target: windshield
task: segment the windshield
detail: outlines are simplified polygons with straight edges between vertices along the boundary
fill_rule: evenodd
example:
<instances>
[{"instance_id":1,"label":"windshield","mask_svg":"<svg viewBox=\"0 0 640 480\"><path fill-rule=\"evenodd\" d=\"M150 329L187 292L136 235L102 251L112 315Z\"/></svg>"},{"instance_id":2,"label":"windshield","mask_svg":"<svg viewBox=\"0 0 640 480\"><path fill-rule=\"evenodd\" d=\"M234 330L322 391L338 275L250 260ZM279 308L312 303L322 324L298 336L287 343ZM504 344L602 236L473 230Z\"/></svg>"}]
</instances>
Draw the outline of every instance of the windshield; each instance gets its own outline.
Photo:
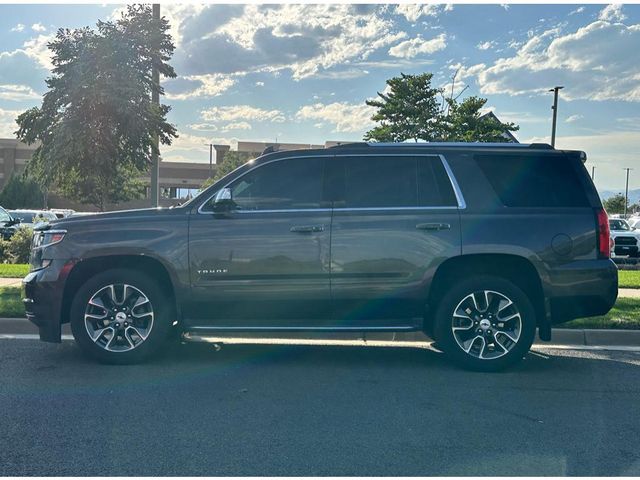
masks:
<instances>
[{"instance_id":1,"label":"windshield","mask_svg":"<svg viewBox=\"0 0 640 480\"><path fill-rule=\"evenodd\" d=\"M631 230L631 228L625 220L618 219L614 219L609 221L610 226L611 230L616 230L627 231Z\"/></svg>"}]
</instances>

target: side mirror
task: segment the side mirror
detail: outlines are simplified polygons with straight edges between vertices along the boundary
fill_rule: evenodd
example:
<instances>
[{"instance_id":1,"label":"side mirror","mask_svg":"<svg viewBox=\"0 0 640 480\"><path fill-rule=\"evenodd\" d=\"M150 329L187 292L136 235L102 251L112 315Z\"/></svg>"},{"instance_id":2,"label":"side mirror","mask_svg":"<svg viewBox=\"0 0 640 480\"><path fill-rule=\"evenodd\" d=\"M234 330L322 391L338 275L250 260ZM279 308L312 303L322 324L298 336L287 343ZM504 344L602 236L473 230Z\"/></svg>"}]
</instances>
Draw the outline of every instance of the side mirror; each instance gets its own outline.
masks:
<instances>
[{"instance_id":1,"label":"side mirror","mask_svg":"<svg viewBox=\"0 0 640 480\"><path fill-rule=\"evenodd\" d=\"M19 218L12 218L10 221L6 222L5 226L12 226L17 225L21 223L21 219Z\"/></svg>"},{"instance_id":2,"label":"side mirror","mask_svg":"<svg viewBox=\"0 0 640 480\"><path fill-rule=\"evenodd\" d=\"M214 198L212 208L214 213L221 214L226 214L232 212L235 208L235 203L232 198L232 192L230 188L222 188L216 195Z\"/></svg>"}]
</instances>

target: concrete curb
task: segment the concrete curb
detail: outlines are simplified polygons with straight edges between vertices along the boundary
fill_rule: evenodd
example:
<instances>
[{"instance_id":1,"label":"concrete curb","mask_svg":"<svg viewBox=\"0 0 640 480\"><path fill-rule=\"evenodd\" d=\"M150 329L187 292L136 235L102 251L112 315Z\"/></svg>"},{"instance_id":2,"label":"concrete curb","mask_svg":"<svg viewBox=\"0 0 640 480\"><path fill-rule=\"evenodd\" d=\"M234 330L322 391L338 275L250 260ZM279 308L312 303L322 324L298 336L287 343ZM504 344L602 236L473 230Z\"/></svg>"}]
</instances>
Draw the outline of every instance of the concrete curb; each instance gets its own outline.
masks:
<instances>
[{"instance_id":1,"label":"concrete curb","mask_svg":"<svg viewBox=\"0 0 640 480\"><path fill-rule=\"evenodd\" d=\"M640 330L600 329L553 329L552 342L544 342L537 340L534 345L541 347L560 346L574 346L579 347L590 346L605 347L609 346L640 347ZM371 332L365 334L364 339L370 341L405 342L430 342L431 340L421 332L388 333L384 332ZM307 339L355 340L363 338L362 334L354 333L306 333L280 332L273 336L289 339ZM32 323L25 319L19 318L0 318L0 334L37 334L38 330ZM234 335L219 335L223 337L261 338L265 334L245 332ZM67 336L71 333L68 324L64 324L62 334Z\"/></svg>"}]
</instances>

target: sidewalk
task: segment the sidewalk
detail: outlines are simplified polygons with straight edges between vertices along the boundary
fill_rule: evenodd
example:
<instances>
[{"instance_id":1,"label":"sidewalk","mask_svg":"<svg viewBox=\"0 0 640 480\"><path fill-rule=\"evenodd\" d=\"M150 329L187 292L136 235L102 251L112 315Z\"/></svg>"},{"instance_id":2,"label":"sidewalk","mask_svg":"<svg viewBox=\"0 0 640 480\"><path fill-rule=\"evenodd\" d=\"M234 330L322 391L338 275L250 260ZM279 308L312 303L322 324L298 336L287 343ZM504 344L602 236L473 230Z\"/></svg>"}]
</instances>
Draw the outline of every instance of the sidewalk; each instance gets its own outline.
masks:
<instances>
[{"instance_id":1,"label":"sidewalk","mask_svg":"<svg viewBox=\"0 0 640 480\"><path fill-rule=\"evenodd\" d=\"M12 287L17 286L17 287L21 286L22 278L0 278L0 287Z\"/></svg>"}]
</instances>

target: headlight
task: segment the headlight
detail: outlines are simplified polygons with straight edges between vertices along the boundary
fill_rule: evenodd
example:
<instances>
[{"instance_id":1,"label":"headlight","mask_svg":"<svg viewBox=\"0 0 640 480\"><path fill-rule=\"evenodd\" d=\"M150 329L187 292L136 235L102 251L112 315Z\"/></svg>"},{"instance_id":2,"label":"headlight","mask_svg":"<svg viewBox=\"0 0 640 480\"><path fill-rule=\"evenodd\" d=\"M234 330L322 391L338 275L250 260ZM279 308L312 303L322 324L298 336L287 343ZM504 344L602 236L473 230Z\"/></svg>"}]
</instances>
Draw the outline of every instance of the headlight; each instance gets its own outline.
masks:
<instances>
[{"instance_id":1,"label":"headlight","mask_svg":"<svg viewBox=\"0 0 640 480\"><path fill-rule=\"evenodd\" d=\"M47 230L43 231L35 231L33 239L32 248L40 248L52 245L61 242L64 238L66 234L66 230Z\"/></svg>"}]
</instances>

